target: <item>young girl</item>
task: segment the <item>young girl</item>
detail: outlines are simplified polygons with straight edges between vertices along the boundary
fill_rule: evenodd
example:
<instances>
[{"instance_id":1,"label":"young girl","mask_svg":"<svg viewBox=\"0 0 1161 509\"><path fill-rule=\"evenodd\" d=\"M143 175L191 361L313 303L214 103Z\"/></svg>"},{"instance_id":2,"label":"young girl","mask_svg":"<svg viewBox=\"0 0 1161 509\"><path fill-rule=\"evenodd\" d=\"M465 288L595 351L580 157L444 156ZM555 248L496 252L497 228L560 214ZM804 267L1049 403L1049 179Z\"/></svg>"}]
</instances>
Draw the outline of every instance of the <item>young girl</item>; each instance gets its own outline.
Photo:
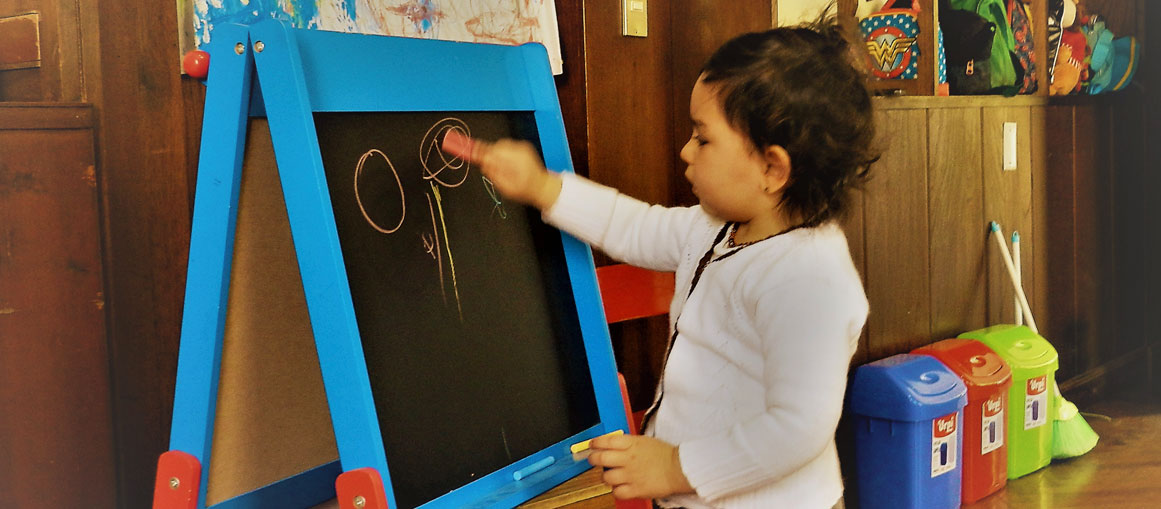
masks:
<instances>
[{"instance_id":1,"label":"young girl","mask_svg":"<svg viewBox=\"0 0 1161 509\"><path fill-rule=\"evenodd\" d=\"M676 291L670 307L671 338L661 381L641 436L617 436L594 439L589 462L606 469L602 477L617 498L653 498L660 507L711 508L830 508L841 501L843 490L834 436L842 408L848 366L869 309L842 230L833 219L847 205L847 193L877 157L870 147L873 136L872 103L850 46L832 20L742 35L724 44L705 64L690 97L693 134L680 153L699 205L687 208L653 207L575 175L547 172L531 144L509 140L475 142L449 132L444 148L473 160L504 196L539 207L545 220L622 261L650 269L676 272Z\"/></svg>"}]
</instances>

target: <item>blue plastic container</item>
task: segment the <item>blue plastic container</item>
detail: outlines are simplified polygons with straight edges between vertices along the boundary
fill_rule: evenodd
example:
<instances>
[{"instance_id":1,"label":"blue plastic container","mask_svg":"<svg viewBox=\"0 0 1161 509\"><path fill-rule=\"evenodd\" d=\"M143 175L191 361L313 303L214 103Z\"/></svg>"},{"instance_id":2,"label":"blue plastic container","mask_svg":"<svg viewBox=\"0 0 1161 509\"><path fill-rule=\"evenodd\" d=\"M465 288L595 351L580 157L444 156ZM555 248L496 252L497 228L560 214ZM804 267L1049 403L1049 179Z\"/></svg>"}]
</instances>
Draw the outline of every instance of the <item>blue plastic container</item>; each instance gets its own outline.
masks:
<instances>
[{"instance_id":1,"label":"blue plastic container","mask_svg":"<svg viewBox=\"0 0 1161 509\"><path fill-rule=\"evenodd\" d=\"M855 372L850 398L855 432L856 465L859 507L863 509L887 508L894 509L932 509L959 508L961 500L963 409L967 401L966 387L958 376L932 356L900 354L861 366Z\"/></svg>"}]
</instances>

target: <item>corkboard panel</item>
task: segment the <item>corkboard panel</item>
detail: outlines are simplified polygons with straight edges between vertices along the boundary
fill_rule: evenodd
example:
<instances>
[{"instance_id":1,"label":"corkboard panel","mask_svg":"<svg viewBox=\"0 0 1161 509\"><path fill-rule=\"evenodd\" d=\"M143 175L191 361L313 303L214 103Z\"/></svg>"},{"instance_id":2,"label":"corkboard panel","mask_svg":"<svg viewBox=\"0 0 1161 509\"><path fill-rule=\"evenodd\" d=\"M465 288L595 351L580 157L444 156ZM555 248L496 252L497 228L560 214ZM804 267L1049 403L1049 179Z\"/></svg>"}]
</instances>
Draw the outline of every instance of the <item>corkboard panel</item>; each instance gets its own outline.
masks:
<instances>
[{"instance_id":1,"label":"corkboard panel","mask_svg":"<svg viewBox=\"0 0 1161 509\"><path fill-rule=\"evenodd\" d=\"M338 459L337 451L289 225L267 123L254 118L248 130L239 204L222 359L206 504L211 505Z\"/></svg>"}]
</instances>

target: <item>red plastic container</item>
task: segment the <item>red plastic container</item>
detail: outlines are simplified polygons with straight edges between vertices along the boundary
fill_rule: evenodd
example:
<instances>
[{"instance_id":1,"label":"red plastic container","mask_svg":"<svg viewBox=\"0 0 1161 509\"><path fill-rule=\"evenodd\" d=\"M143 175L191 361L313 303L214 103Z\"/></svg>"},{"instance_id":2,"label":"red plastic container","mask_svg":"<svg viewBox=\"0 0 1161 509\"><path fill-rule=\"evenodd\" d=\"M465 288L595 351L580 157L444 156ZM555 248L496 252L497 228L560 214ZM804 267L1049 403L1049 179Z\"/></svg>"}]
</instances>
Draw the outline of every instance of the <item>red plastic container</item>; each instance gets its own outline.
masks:
<instances>
[{"instance_id":1,"label":"red plastic container","mask_svg":"<svg viewBox=\"0 0 1161 509\"><path fill-rule=\"evenodd\" d=\"M970 504L998 491L1007 484L1007 444L1006 413L1008 409L1008 393L1012 380L1010 367L984 343L969 339L947 339L915 350L911 353L933 356L961 378L967 387L967 402L964 413L962 504Z\"/></svg>"}]
</instances>

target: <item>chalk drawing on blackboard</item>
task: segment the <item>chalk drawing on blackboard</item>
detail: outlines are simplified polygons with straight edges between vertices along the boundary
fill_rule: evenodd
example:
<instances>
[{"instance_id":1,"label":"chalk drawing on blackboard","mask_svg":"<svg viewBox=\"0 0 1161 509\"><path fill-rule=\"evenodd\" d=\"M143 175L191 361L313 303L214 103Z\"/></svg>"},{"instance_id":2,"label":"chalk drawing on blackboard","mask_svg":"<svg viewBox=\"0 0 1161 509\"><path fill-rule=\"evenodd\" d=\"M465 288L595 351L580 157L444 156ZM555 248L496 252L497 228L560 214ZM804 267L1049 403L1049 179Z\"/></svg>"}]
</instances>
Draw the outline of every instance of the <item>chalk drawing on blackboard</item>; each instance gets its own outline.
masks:
<instances>
[{"instance_id":1,"label":"chalk drawing on blackboard","mask_svg":"<svg viewBox=\"0 0 1161 509\"><path fill-rule=\"evenodd\" d=\"M455 270L455 265L447 232L446 223L444 219L444 212L442 206L442 198L438 188L434 182L428 181L432 192L429 196L434 196L435 200L436 209L439 215L440 225L442 229L444 242L444 247L447 252L454 295L460 320L463 323L463 313L458 291L458 287ZM441 292L444 286L442 283L442 263L440 267L441 275Z\"/></svg>"},{"instance_id":2,"label":"chalk drawing on blackboard","mask_svg":"<svg viewBox=\"0 0 1161 509\"><path fill-rule=\"evenodd\" d=\"M441 293L444 305L447 305L447 299L443 273L442 253L440 247L438 232L435 220L435 215L430 194L425 193L428 203L431 220L432 230L430 236L427 234L421 234L421 239L424 245L426 251L437 263Z\"/></svg>"},{"instance_id":3,"label":"chalk drawing on blackboard","mask_svg":"<svg viewBox=\"0 0 1161 509\"><path fill-rule=\"evenodd\" d=\"M402 184L397 171L387 155L376 149L372 149L362 155L357 164L354 176L354 190L356 201L365 220L376 230L385 234L390 234L398 230L402 225L406 215L406 201ZM374 153L380 156L386 163L387 167L385 171L389 171L394 178L399 194L400 207L398 220L392 228L385 228L372 218L362 200L360 190L360 180L363 175L365 166L368 160Z\"/></svg>"},{"instance_id":4,"label":"chalk drawing on blackboard","mask_svg":"<svg viewBox=\"0 0 1161 509\"><path fill-rule=\"evenodd\" d=\"M454 130L465 136L470 137L470 131L466 123L458 118L450 117L439 120L425 134L420 147L420 158L424 180L432 180L445 187L453 188L462 185L468 176L470 165L468 161L457 156L450 157L441 149L443 138L447 132ZM454 175L450 177L440 177L446 171ZM455 174L462 170L462 175L458 175L458 181Z\"/></svg>"},{"instance_id":5,"label":"chalk drawing on blackboard","mask_svg":"<svg viewBox=\"0 0 1161 509\"><path fill-rule=\"evenodd\" d=\"M496 191L493 183L486 176L481 176L482 182L483 180L485 190L493 202L492 217L498 212L501 218L507 220L507 213L498 192Z\"/></svg>"},{"instance_id":6,"label":"chalk drawing on blackboard","mask_svg":"<svg viewBox=\"0 0 1161 509\"><path fill-rule=\"evenodd\" d=\"M512 459L512 455L506 435L505 427L501 426L501 433L503 442L507 456L510 462Z\"/></svg>"}]
</instances>

